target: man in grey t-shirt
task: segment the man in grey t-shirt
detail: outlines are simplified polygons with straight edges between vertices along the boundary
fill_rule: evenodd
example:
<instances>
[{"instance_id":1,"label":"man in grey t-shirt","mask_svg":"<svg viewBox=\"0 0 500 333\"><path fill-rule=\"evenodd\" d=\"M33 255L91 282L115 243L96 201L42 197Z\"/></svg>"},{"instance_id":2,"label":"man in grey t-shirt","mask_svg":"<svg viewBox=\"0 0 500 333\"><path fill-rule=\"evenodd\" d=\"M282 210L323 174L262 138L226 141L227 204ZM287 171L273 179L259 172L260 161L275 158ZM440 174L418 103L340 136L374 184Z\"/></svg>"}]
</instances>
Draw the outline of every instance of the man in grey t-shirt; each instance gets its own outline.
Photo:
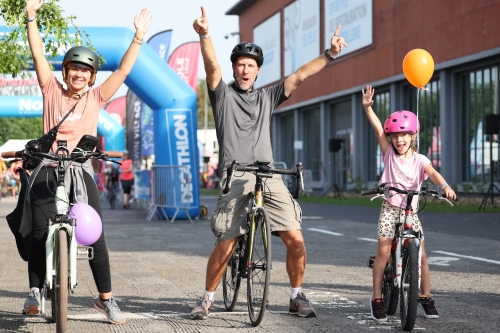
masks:
<instances>
[{"instance_id":1,"label":"man in grey t-shirt","mask_svg":"<svg viewBox=\"0 0 500 333\"><path fill-rule=\"evenodd\" d=\"M202 16L193 21L193 29L199 34L209 96L213 109L219 148L219 172L222 189L226 179L226 171L233 160L238 160L242 166L252 165L257 161L273 162L270 131L271 116L274 109L290 97L294 90L309 77L317 73L339 54L343 46L347 46L343 38L338 36L340 25L332 37L330 48L315 59L302 66L294 73L278 84L254 91L253 86L264 61L263 50L253 43L241 43L235 46L230 57L235 81L230 87L222 79L222 75L209 34L208 21L204 7L201 7ZM192 319L207 319L214 297L214 292L221 279L239 236L245 233L245 220L248 201L246 194L255 187L255 175L245 173L236 177L232 184L232 190L227 194L220 194L216 209L211 219L211 227L217 239L216 245L208 261L206 283L204 294L198 301L191 313ZM306 260L306 252L301 229L301 210L284 185L279 174L274 177L266 180L265 190L270 191L271 195L265 195L264 205L270 217L272 232L281 238L286 247L286 267L290 282L290 304L289 313L305 317L315 317L316 313L302 291L302 282Z\"/></svg>"}]
</instances>

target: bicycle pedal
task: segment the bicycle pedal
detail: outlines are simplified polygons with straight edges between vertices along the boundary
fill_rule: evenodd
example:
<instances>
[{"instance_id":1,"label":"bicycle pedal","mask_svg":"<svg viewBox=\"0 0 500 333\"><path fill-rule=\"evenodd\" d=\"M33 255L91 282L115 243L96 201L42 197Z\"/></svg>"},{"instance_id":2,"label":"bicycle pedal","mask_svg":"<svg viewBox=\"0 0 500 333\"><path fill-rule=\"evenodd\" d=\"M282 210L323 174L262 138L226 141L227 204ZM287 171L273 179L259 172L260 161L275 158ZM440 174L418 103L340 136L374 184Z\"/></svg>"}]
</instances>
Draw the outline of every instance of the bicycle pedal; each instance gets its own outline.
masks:
<instances>
[{"instance_id":1,"label":"bicycle pedal","mask_svg":"<svg viewBox=\"0 0 500 333\"><path fill-rule=\"evenodd\" d=\"M376 257L374 256L370 256L367 263L367 267L372 268L373 268L373 265Z\"/></svg>"},{"instance_id":2,"label":"bicycle pedal","mask_svg":"<svg viewBox=\"0 0 500 333\"><path fill-rule=\"evenodd\" d=\"M86 246L78 245L77 250L77 260L92 260L94 257L93 248L89 246Z\"/></svg>"}]
</instances>

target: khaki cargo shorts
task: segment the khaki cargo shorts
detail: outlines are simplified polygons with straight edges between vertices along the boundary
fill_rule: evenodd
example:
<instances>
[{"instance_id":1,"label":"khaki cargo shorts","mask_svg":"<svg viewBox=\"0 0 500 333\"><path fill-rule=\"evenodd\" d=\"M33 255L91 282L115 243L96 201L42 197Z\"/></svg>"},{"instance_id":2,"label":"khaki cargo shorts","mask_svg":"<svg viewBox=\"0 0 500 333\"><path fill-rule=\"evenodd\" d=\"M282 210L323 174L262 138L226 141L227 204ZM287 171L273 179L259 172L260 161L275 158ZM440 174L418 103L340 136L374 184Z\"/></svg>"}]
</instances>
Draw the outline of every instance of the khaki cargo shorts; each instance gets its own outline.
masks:
<instances>
[{"instance_id":1,"label":"khaki cargo shorts","mask_svg":"<svg viewBox=\"0 0 500 333\"><path fill-rule=\"evenodd\" d=\"M256 179L255 175L249 172L242 173L238 171L233 178L230 192L222 195L222 191L225 186L227 173L223 173L220 185L221 190L219 196L217 206L211 219L211 228L214 234L217 238L217 242L231 239L244 234L246 230L246 217L249 206L249 198L248 193L254 190ZM271 221L270 226L274 235L276 231L301 230L302 214L301 208L284 185L281 175L276 174L271 178L265 178L263 181L264 195L264 205L269 215Z\"/></svg>"}]
</instances>

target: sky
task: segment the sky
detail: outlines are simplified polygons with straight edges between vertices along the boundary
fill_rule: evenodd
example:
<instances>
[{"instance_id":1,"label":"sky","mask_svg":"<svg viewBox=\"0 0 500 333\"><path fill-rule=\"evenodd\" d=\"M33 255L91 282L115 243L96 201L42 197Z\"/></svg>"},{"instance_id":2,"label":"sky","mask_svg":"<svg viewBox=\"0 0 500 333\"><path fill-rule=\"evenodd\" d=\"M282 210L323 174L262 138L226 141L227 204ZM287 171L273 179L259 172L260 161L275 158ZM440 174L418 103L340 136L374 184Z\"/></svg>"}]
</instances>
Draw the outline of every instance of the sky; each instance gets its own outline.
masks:
<instances>
[{"instance_id":1,"label":"sky","mask_svg":"<svg viewBox=\"0 0 500 333\"><path fill-rule=\"evenodd\" d=\"M193 21L202 14L200 7L204 5L209 22L209 32L216 52L217 58L221 66L223 78L226 82L232 80L232 70L229 58L232 49L239 41L238 35L225 38L228 34L239 31L238 16L229 16L224 13L234 6L239 0L147 0L86 0L82 1L74 0L59 0L59 5L63 10L65 16L72 15L76 16L76 24L79 28L92 27L125 27L135 31L133 21L135 16L145 7L152 13L153 19L144 39L146 41L155 34L164 30L172 29L172 37L170 47L170 53L181 44L192 41L200 41L192 26ZM98 73L96 83L100 84L109 76L109 72ZM112 99L125 95L128 89L124 84L118 91ZM198 71L200 79L205 77L200 53L200 59Z\"/></svg>"}]
</instances>

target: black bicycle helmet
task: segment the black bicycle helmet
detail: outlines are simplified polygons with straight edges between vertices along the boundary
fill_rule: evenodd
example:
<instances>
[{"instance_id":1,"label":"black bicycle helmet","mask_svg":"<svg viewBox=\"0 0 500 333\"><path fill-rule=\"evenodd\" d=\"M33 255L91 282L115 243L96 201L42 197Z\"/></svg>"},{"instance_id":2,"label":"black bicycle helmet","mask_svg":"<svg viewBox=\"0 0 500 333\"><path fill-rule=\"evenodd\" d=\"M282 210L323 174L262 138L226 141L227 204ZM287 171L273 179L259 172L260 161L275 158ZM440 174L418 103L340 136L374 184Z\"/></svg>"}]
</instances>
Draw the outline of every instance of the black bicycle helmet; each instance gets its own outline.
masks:
<instances>
[{"instance_id":1,"label":"black bicycle helmet","mask_svg":"<svg viewBox=\"0 0 500 333\"><path fill-rule=\"evenodd\" d=\"M255 44L246 42L238 44L232 50L230 58L232 63L234 63L238 57L242 56L246 56L253 57L257 61L258 67L261 67L264 61L264 56L261 48Z\"/></svg>"},{"instance_id":2,"label":"black bicycle helmet","mask_svg":"<svg viewBox=\"0 0 500 333\"><path fill-rule=\"evenodd\" d=\"M91 70L92 74L89 84L90 88L95 82L95 74L97 73L98 67L99 59L95 52L88 48L84 46L76 46L69 49L65 55L63 60L62 69L63 79L66 80L66 68L68 63L71 63L75 66L85 68Z\"/></svg>"}]
</instances>

